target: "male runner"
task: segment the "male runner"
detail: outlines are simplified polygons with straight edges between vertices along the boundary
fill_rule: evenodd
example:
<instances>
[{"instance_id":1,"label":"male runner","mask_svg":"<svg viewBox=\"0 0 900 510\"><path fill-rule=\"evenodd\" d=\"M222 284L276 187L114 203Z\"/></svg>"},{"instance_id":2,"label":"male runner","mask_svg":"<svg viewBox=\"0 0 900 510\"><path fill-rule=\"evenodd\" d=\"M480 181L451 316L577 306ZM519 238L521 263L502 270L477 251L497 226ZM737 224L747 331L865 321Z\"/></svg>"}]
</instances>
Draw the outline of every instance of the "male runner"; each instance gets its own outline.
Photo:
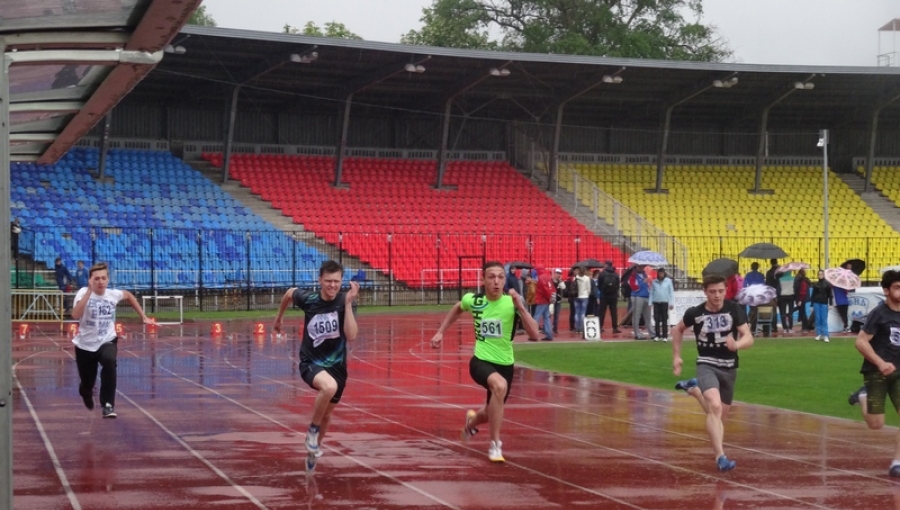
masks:
<instances>
[{"instance_id":1,"label":"male runner","mask_svg":"<svg viewBox=\"0 0 900 510\"><path fill-rule=\"evenodd\" d=\"M517 322L521 321L529 338L537 338L539 334L538 325L528 312L523 301L515 290L510 289L507 295L503 293L505 278L503 266L500 262L486 262L483 267L483 277L484 293L467 293L450 311L431 340L432 348L440 347L445 331L465 312L470 312L474 318L475 338L474 354L469 363L470 375L475 382L487 389L487 400L485 406L477 411L469 409L461 436L466 441L477 433L477 426L489 422L491 442L487 455L492 462L504 462L500 435L505 403L512 385L514 366L514 359L512 343Z\"/></svg>"},{"instance_id":2,"label":"male runner","mask_svg":"<svg viewBox=\"0 0 900 510\"><path fill-rule=\"evenodd\" d=\"M702 286L707 301L685 311L683 318L672 330L673 346L673 371L676 376L681 374L682 365L681 346L685 330L692 328L696 337L698 353L696 365L696 378L678 382L675 388L684 390L697 399L707 416L706 427L715 455L716 464L720 471L728 471L736 467L736 463L725 456L723 449L724 422L733 399L738 365L738 350L750 348L754 343L743 307L733 301L725 300L726 278L716 275L705 277Z\"/></svg>"},{"instance_id":3,"label":"male runner","mask_svg":"<svg viewBox=\"0 0 900 510\"><path fill-rule=\"evenodd\" d=\"M892 270L883 273L881 284L886 299L879 304L868 314L865 324L858 334L855 344L856 348L865 357L861 370L865 385L850 396L849 404L860 404L864 419L869 429L881 429L884 425L885 402L888 395L896 411L900 414L900 372L896 369L900 364L900 272ZM889 469L889 476L900 477L900 432L898 432L893 460Z\"/></svg>"},{"instance_id":4,"label":"male runner","mask_svg":"<svg viewBox=\"0 0 900 510\"><path fill-rule=\"evenodd\" d=\"M300 374L305 383L317 391L311 421L307 430L305 444L307 452L306 470L312 472L315 468L317 458L322 455L320 447L328 428L334 408L339 403L347 381L347 342L356 340L358 328L351 306L358 295L359 285L354 281L350 281L350 290L345 293L340 292L344 269L339 263L330 260L324 262L319 269L319 291L289 288L283 296L272 330L279 335L282 331L282 319L286 309L292 304L305 311L304 328L300 351Z\"/></svg>"}]
</instances>

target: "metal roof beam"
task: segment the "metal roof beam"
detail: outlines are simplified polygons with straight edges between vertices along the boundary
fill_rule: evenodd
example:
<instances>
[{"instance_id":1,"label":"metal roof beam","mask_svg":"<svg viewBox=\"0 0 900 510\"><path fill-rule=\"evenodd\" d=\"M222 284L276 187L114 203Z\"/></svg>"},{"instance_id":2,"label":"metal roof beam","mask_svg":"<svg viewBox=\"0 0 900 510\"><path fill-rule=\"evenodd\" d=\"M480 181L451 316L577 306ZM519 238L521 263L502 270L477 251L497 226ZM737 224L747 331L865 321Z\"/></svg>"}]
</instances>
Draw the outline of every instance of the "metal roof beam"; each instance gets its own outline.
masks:
<instances>
[{"instance_id":1,"label":"metal roof beam","mask_svg":"<svg viewBox=\"0 0 900 510\"><path fill-rule=\"evenodd\" d=\"M16 142L52 142L57 136L53 133L20 133L22 134L12 133L9 138L11 143Z\"/></svg>"},{"instance_id":2,"label":"metal roof beam","mask_svg":"<svg viewBox=\"0 0 900 510\"><path fill-rule=\"evenodd\" d=\"M8 105L10 113L31 112L78 112L85 104L84 102L72 101L66 102L38 102L16 103Z\"/></svg>"},{"instance_id":3,"label":"metal roof beam","mask_svg":"<svg viewBox=\"0 0 900 510\"><path fill-rule=\"evenodd\" d=\"M39 132L58 132L65 126L69 119L69 115L60 115L49 118L16 124L10 124L10 133L16 133Z\"/></svg>"},{"instance_id":4,"label":"metal roof beam","mask_svg":"<svg viewBox=\"0 0 900 510\"><path fill-rule=\"evenodd\" d=\"M0 36L5 42L8 50L14 48L20 51L26 48L44 48L55 46L71 48L80 47L90 47L105 46L124 47L129 38L129 34L125 32L99 31L84 32L78 31L63 31L59 32L33 32L8 34Z\"/></svg>"},{"instance_id":5,"label":"metal roof beam","mask_svg":"<svg viewBox=\"0 0 900 510\"><path fill-rule=\"evenodd\" d=\"M162 50L177 34L189 17L200 4L201 0L154 0L140 19L125 46L125 51L138 54L151 55L153 62L137 62L121 63L114 68L86 102L84 106L65 127L55 141L40 157L39 162L47 164L58 160L152 70L162 57Z\"/></svg>"},{"instance_id":6,"label":"metal roof beam","mask_svg":"<svg viewBox=\"0 0 900 510\"><path fill-rule=\"evenodd\" d=\"M85 86L76 86L47 90L12 94L10 97L10 103L29 102L56 101L64 100L67 101L81 100L89 96L89 88Z\"/></svg>"},{"instance_id":7,"label":"metal roof beam","mask_svg":"<svg viewBox=\"0 0 900 510\"><path fill-rule=\"evenodd\" d=\"M153 52L122 50L80 50L51 50L21 51L6 54L7 62L11 65L30 65L69 64L73 63L105 65L116 64L131 64L154 65L161 61L164 52L160 50Z\"/></svg>"}]
</instances>

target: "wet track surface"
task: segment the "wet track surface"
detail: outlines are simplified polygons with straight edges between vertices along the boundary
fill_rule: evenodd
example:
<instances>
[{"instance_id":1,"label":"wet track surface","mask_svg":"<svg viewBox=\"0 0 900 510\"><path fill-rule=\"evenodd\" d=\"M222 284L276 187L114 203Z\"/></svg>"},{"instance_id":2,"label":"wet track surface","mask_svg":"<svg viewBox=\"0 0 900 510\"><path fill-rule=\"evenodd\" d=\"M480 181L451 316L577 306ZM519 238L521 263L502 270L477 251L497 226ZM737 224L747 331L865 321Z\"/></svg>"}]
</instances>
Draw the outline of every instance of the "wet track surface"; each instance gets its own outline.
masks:
<instances>
[{"instance_id":1,"label":"wet track surface","mask_svg":"<svg viewBox=\"0 0 900 510\"><path fill-rule=\"evenodd\" d=\"M739 463L736 470L723 474L716 471L698 404L684 393L641 388L517 367L502 432L506 464L491 464L487 458L486 428L468 444L458 440L466 410L483 404L484 392L467 375L472 348L471 321L461 320L446 334L443 349L433 351L427 344L443 314L368 315L360 314L360 337L351 348L350 380L323 445L324 453L313 475L305 474L303 437L315 395L299 377L296 361L299 344L296 313L285 320L294 326L286 338L254 337L252 322L226 322L222 337L211 337L209 323L160 327L157 335L146 335L134 324L119 345L117 420L101 420L99 407L86 411L77 392L77 374L71 340L39 329L24 339L14 339L14 505L16 510L47 509L319 508L374 509L409 508L507 509L540 508L664 509L815 508L866 509L900 508L900 484L886 476L897 430L869 431L860 423L736 403L726 426L726 453Z\"/></svg>"}]
</instances>

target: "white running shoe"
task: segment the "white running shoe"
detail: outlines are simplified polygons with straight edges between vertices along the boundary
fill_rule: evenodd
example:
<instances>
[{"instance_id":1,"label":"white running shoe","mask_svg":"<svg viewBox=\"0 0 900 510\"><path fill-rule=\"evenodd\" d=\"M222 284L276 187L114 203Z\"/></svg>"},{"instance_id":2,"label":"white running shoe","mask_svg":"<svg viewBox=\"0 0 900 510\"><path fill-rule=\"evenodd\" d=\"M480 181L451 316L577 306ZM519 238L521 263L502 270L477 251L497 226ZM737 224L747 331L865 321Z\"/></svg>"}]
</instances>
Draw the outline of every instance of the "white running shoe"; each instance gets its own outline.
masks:
<instances>
[{"instance_id":1,"label":"white running shoe","mask_svg":"<svg viewBox=\"0 0 900 510\"><path fill-rule=\"evenodd\" d=\"M313 432L308 430L306 434L305 446L308 453L314 454L319 451L318 438L318 432Z\"/></svg>"},{"instance_id":2,"label":"white running shoe","mask_svg":"<svg viewBox=\"0 0 900 510\"><path fill-rule=\"evenodd\" d=\"M822 337L824 338L822 339L824 343L829 343L829 339L826 335L826 337Z\"/></svg>"},{"instance_id":3,"label":"white running shoe","mask_svg":"<svg viewBox=\"0 0 900 510\"><path fill-rule=\"evenodd\" d=\"M489 460L495 463L501 463L506 462L502 454L502 441L492 441L488 452Z\"/></svg>"},{"instance_id":4,"label":"white running shoe","mask_svg":"<svg viewBox=\"0 0 900 510\"><path fill-rule=\"evenodd\" d=\"M822 339L822 335L817 335L815 338L816 341L821 341Z\"/></svg>"}]
</instances>

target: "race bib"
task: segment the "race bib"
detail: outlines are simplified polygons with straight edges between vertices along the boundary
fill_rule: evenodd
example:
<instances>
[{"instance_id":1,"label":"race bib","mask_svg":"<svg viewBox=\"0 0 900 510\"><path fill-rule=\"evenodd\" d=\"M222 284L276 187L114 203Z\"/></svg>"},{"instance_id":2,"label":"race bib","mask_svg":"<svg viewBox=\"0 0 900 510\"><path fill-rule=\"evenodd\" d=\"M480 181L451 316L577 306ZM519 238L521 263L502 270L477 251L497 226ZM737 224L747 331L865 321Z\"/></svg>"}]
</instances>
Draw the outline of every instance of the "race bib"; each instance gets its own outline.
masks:
<instances>
[{"instance_id":1,"label":"race bib","mask_svg":"<svg viewBox=\"0 0 900 510\"><path fill-rule=\"evenodd\" d=\"M731 315L727 313L709 314L698 317L697 321L702 323L700 334L706 337L708 342L719 343L725 343L725 338L730 335L733 327L733 319Z\"/></svg>"},{"instance_id":2,"label":"race bib","mask_svg":"<svg viewBox=\"0 0 900 510\"><path fill-rule=\"evenodd\" d=\"M481 321L481 336L487 338L503 338L502 321L498 319L486 319Z\"/></svg>"},{"instance_id":3,"label":"race bib","mask_svg":"<svg viewBox=\"0 0 900 510\"><path fill-rule=\"evenodd\" d=\"M324 340L339 338L340 334L338 312L332 312L328 313L315 315L310 321L307 327L309 336L313 341L313 346L318 347Z\"/></svg>"},{"instance_id":4,"label":"race bib","mask_svg":"<svg viewBox=\"0 0 900 510\"><path fill-rule=\"evenodd\" d=\"M900 328L890 327L890 341L892 345L896 346L900 346Z\"/></svg>"}]
</instances>

